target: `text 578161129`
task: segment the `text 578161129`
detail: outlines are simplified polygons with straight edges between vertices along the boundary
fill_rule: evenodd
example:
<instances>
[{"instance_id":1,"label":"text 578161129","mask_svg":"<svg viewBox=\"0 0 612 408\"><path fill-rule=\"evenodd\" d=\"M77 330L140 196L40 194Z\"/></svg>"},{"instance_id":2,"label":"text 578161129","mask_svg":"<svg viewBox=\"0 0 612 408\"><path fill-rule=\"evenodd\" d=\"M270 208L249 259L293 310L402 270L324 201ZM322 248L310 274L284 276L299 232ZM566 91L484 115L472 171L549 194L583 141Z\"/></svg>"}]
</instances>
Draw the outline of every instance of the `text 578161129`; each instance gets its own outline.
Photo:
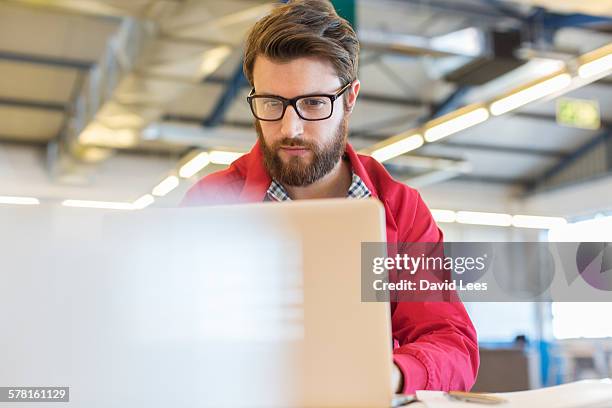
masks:
<instances>
[{"instance_id":1,"label":"text 578161129","mask_svg":"<svg viewBox=\"0 0 612 408\"><path fill-rule=\"evenodd\" d=\"M69 387L0 387L0 402L69 402Z\"/></svg>"}]
</instances>

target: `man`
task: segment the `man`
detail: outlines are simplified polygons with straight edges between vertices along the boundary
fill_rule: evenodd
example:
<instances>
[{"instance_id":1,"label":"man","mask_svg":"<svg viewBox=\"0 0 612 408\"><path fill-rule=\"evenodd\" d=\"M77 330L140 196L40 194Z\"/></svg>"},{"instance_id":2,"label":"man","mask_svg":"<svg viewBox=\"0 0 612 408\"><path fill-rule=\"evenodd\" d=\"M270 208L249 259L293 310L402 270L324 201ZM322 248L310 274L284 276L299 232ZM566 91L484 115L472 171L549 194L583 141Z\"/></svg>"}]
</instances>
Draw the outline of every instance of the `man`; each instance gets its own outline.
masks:
<instances>
[{"instance_id":1,"label":"man","mask_svg":"<svg viewBox=\"0 0 612 408\"><path fill-rule=\"evenodd\" d=\"M253 88L248 99L255 121L258 139L251 151L237 160L227 169L207 176L190 189L184 201L185 205L192 205L343 197L356 198L375 197L383 203L386 213L387 242L442 242L442 234L417 191L391 178L383 166L370 157L357 154L347 142L348 120L355 105L360 87L357 72L359 44L355 33L348 23L337 15L330 3L325 0L298 0L278 7L254 25L247 39L244 58L244 72ZM398 392L410 393L418 389L469 390L476 377L479 362L476 332L461 302L399 302L391 304L393 336L396 346L394 353L394 381Z\"/></svg>"}]
</instances>

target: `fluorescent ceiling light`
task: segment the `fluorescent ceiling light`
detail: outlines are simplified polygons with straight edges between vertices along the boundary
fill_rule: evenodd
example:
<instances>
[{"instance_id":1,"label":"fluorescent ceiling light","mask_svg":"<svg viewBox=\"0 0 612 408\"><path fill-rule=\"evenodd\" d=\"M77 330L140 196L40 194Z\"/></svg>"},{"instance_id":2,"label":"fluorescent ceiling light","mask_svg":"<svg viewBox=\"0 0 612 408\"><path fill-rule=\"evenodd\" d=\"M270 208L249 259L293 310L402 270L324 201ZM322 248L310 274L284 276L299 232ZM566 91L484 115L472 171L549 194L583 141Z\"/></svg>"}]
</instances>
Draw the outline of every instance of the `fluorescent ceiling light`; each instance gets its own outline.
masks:
<instances>
[{"instance_id":1,"label":"fluorescent ceiling light","mask_svg":"<svg viewBox=\"0 0 612 408\"><path fill-rule=\"evenodd\" d=\"M484 212L458 211L457 214L456 221L460 223L467 224L489 225L494 226L508 226L512 225L512 215L507 214Z\"/></svg>"},{"instance_id":2,"label":"fluorescent ceiling light","mask_svg":"<svg viewBox=\"0 0 612 408\"><path fill-rule=\"evenodd\" d=\"M612 53L601 57L589 62L584 63L578 67L578 73L581 78L590 78L604 73L609 70L612 70Z\"/></svg>"},{"instance_id":3,"label":"fluorescent ceiling light","mask_svg":"<svg viewBox=\"0 0 612 408\"><path fill-rule=\"evenodd\" d=\"M161 182L155 187L154 187L152 191L153 195L158 196L164 196L174 189L179 185L179 179L174 175L168 177Z\"/></svg>"},{"instance_id":4,"label":"fluorescent ceiling light","mask_svg":"<svg viewBox=\"0 0 612 408\"><path fill-rule=\"evenodd\" d=\"M489 113L486 108L481 107L476 109L459 115L455 117L441 122L428 128L425 132L425 140L428 142L433 142L483 122L489 118ZM437 122L440 120L432 121L433 122Z\"/></svg>"},{"instance_id":5,"label":"fluorescent ceiling light","mask_svg":"<svg viewBox=\"0 0 612 408\"><path fill-rule=\"evenodd\" d=\"M211 151L209 154L209 159L211 163L217 164L228 165L243 155L245 154L239 152L219 151Z\"/></svg>"},{"instance_id":6,"label":"fluorescent ceiling light","mask_svg":"<svg viewBox=\"0 0 612 408\"><path fill-rule=\"evenodd\" d=\"M536 83L495 101L490 106L490 113L496 116L503 114L531 102L562 90L571 84L571 76L567 73L562 73L545 80Z\"/></svg>"},{"instance_id":7,"label":"fluorescent ceiling light","mask_svg":"<svg viewBox=\"0 0 612 408\"><path fill-rule=\"evenodd\" d=\"M375 150L371 154L377 161L382 162L416 149L424 144L423 137L419 134L412 134L388 145Z\"/></svg>"},{"instance_id":8,"label":"fluorescent ceiling light","mask_svg":"<svg viewBox=\"0 0 612 408\"><path fill-rule=\"evenodd\" d=\"M515 215L513 216L506 214L483 212L460 211L456 212L451 210L435 209L430 210L433 217L436 222L447 223L457 222L467 224L483 225L506 226L512 226L520 228L550 229L563 226L567 224L566 218L558 217L537 216L525 215Z\"/></svg>"},{"instance_id":9,"label":"fluorescent ceiling light","mask_svg":"<svg viewBox=\"0 0 612 408\"><path fill-rule=\"evenodd\" d=\"M202 58L202 62L199 69L199 76L203 78L215 72L231 53L231 48L227 46L220 46L204 52Z\"/></svg>"},{"instance_id":10,"label":"fluorescent ceiling light","mask_svg":"<svg viewBox=\"0 0 612 408\"><path fill-rule=\"evenodd\" d=\"M138 139L138 136L134 130L128 129L112 129L99 123L92 123L83 130L79 136L80 143L112 147L130 147L135 145Z\"/></svg>"},{"instance_id":11,"label":"fluorescent ceiling light","mask_svg":"<svg viewBox=\"0 0 612 408\"><path fill-rule=\"evenodd\" d=\"M0 196L0 204L17 205L36 205L40 204L40 202L37 198L29 197L6 196Z\"/></svg>"},{"instance_id":12,"label":"fluorescent ceiling light","mask_svg":"<svg viewBox=\"0 0 612 408\"><path fill-rule=\"evenodd\" d=\"M146 194L136 200L132 203L132 206L136 209L143 209L147 207L152 204L155 200L153 196L149 194Z\"/></svg>"},{"instance_id":13,"label":"fluorescent ceiling light","mask_svg":"<svg viewBox=\"0 0 612 408\"><path fill-rule=\"evenodd\" d=\"M562 226L567 224L566 219L559 217L531 216L527 215L515 215L512 219L512 225L516 227L525 228L550 229L556 227Z\"/></svg>"},{"instance_id":14,"label":"fluorescent ceiling light","mask_svg":"<svg viewBox=\"0 0 612 408\"><path fill-rule=\"evenodd\" d=\"M113 150L108 148L101 148L93 146L83 146L81 153L81 157L86 161L92 163L99 162L108 158L113 154Z\"/></svg>"},{"instance_id":15,"label":"fluorescent ceiling light","mask_svg":"<svg viewBox=\"0 0 612 408\"><path fill-rule=\"evenodd\" d=\"M69 199L63 201L61 205L68 207L93 208L98 209L128 210L135 209L131 203L121 202L90 201L86 200L75 200Z\"/></svg>"},{"instance_id":16,"label":"fluorescent ceiling light","mask_svg":"<svg viewBox=\"0 0 612 408\"><path fill-rule=\"evenodd\" d=\"M433 217L436 222L451 223L456 221L456 212L451 210L450 210L431 209L430 211Z\"/></svg>"},{"instance_id":17,"label":"fluorescent ceiling light","mask_svg":"<svg viewBox=\"0 0 612 408\"><path fill-rule=\"evenodd\" d=\"M556 73L565 68L565 62L557 59L551 59L544 57L535 57L530 59L529 63L531 63L530 70L535 76L539 78L547 76L552 75Z\"/></svg>"},{"instance_id":18,"label":"fluorescent ceiling light","mask_svg":"<svg viewBox=\"0 0 612 408\"><path fill-rule=\"evenodd\" d=\"M201 152L185 164L180 168L179 173L180 177L185 178L189 178L191 177L200 171L210 163L209 156L207 152Z\"/></svg>"}]
</instances>

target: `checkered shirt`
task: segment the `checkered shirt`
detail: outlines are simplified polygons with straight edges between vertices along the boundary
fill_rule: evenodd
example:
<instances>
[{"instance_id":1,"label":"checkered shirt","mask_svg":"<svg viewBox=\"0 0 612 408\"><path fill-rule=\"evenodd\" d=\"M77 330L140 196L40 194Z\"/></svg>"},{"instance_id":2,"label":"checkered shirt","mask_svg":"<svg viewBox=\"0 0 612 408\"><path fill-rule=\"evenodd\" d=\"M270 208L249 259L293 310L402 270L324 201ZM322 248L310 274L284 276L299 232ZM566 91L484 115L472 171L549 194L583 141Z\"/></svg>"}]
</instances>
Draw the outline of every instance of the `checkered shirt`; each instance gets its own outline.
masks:
<instances>
[{"instance_id":1,"label":"checkered shirt","mask_svg":"<svg viewBox=\"0 0 612 408\"><path fill-rule=\"evenodd\" d=\"M347 198L354 199L360 199L370 197L371 193L361 178L356 174L352 172L352 182L347 193ZM287 201L291 200L285 188L280 183L273 179L267 191L265 201Z\"/></svg>"}]
</instances>

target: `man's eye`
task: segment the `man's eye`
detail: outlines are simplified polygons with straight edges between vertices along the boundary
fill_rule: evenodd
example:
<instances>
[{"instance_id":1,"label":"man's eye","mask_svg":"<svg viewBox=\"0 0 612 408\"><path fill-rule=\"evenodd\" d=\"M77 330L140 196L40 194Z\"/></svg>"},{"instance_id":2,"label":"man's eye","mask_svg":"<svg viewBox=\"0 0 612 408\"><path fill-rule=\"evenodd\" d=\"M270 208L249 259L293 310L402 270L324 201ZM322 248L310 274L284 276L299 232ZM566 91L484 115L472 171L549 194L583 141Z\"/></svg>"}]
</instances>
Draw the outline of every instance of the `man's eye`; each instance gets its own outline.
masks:
<instances>
[{"instance_id":1,"label":"man's eye","mask_svg":"<svg viewBox=\"0 0 612 408\"><path fill-rule=\"evenodd\" d=\"M303 105L306 107L312 108L317 107L321 107L325 105L325 100L318 98L310 98L302 100Z\"/></svg>"},{"instance_id":2,"label":"man's eye","mask_svg":"<svg viewBox=\"0 0 612 408\"><path fill-rule=\"evenodd\" d=\"M267 100L269 101L265 101L264 105L265 109L275 109L282 105L280 101L274 100Z\"/></svg>"}]
</instances>

